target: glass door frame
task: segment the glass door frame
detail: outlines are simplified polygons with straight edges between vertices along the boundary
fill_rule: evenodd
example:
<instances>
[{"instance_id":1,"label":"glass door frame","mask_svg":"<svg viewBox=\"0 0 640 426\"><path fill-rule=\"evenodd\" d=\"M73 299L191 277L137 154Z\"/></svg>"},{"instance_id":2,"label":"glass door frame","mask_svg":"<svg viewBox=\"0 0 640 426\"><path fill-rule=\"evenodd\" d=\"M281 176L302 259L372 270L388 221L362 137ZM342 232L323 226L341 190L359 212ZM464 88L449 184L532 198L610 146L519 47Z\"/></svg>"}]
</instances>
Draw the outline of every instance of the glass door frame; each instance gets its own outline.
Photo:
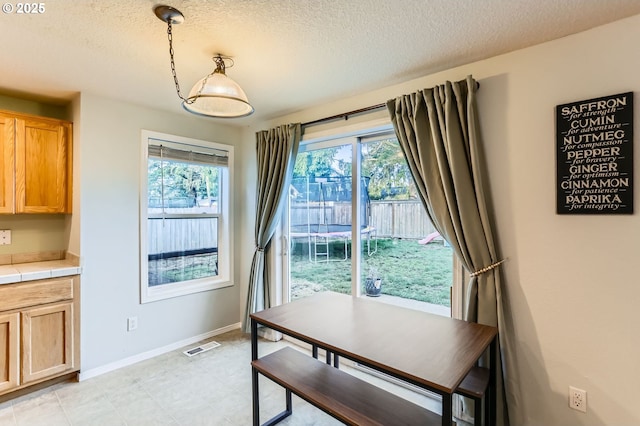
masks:
<instances>
[{"instance_id":1,"label":"glass door frame","mask_svg":"<svg viewBox=\"0 0 640 426\"><path fill-rule=\"evenodd\" d=\"M337 136L333 138L326 138L319 140L301 141L298 153L301 153L342 146L351 145L351 171L352 175L351 184L352 197L351 208L352 223L351 226L351 252L353 261L353 253L360 253L361 247L361 242L358 230L360 229L360 216L358 210L361 190L358 179L354 179L353 176L359 176L360 172L360 156L361 148L360 137L355 135L351 136ZM281 223L280 232L283 241L282 254L282 302L287 304L290 300L290 263L289 258L290 242L287 230L289 229L289 214L290 205L288 196L284 205ZM351 261L351 292L352 296L359 297L361 293L359 282L360 272L360 262Z\"/></svg>"},{"instance_id":2,"label":"glass door frame","mask_svg":"<svg viewBox=\"0 0 640 426\"><path fill-rule=\"evenodd\" d=\"M386 120L377 120L368 126L357 125L355 129L336 129L330 133L325 132L303 136L298 153L349 144L352 146L352 176L359 176L361 168L361 154L362 140L368 141L378 137L393 134L393 126ZM281 241L281 246L274 260L275 265L272 283L277 283L272 294L276 294L275 304L289 303L290 299L290 242L287 230L289 229L289 210L290 206L288 196L284 204L282 218L274 236L275 241ZM468 275L458 258L453 254L453 275L451 291L451 317L461 319L464 315L464 301L466 292L463 283L468 281ZM352 253L361 253L362 243L360 232L360 220L359 207L361 191L360 179L351 178L353 200L357 200L351 204L352 222ZM361 297L361 266L359 261L352 262L351 269L352 277L351 288L353 297Z\"/></svg>"}]
</instances>

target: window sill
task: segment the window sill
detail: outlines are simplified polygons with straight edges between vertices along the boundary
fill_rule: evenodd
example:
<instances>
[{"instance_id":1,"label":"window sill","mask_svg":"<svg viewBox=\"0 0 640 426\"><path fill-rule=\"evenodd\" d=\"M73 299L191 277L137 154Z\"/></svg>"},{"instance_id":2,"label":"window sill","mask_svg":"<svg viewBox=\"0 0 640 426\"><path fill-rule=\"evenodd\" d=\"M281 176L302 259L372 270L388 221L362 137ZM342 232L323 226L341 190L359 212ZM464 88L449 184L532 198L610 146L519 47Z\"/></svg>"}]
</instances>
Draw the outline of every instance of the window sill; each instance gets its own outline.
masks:
<instances>
[{"instance_id":1,"label":"window sill","mask_svg":"<svg viewBox=\"0 0 640 426\"><path fill-rule=\"evenodd\" d=\"M196 280L167 284L144 288L141 297L141 303L148 303L197 293L229 287L234 285L230 280L223 280L202 279L200 280Z\"/></svg>"}]
</instances>

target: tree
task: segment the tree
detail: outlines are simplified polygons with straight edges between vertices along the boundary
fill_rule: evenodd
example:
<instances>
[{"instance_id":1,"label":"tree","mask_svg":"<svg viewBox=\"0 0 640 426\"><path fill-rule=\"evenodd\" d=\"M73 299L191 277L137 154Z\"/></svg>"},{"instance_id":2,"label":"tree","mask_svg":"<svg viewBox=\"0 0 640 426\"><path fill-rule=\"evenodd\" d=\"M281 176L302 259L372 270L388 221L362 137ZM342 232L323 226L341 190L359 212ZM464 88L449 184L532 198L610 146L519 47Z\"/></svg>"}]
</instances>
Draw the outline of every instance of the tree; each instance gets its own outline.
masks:
<instances>
[{"instance_id":1,"label":"tree","mask_svg":"<svg viewBox=\"0 0 640 426\"><path fill-rule=\"evenodd\" d=\"M379 141L368 143L363 145L362 154L362 176L370 177L368 189L369 195L371 199L410 199L418 197L414 182L403 154L396 139L385 139Z\"/></svg>"},{"instance_id":2,"label":"tree","mask_svg":"<svg viewBox=\"0 0 640 426\"><path fill-rule=\"evenodd\" d=\"M362 144L362 166L361 175L368 179L368 193L370 198L378 200L389 199L417 199L417 191L404 156L396 139L392 138ZM351 176L351 159L349 154L344 154L344 147L334 147L299 153L294 168L293 178L307 178L309 183L314 183L317 178L322 178L341 176L347 178Z\"/></svg>"},{"instance_id":3,"label":"tree","mask_svg":"<svg viewBox=\"0 0 640 426\"><path fill-rule=\"evenodd\" d=\"M193 200L193 205L198 205L198 199L211 199L218 196L219 182L219 172L216 166L205 165L154 159L149 159L148 168L148 193L149 199L178 200Z\"/></svg>"},{"instance_id":4,"label":"tree","mask_svg":"<svg viewBox=\"0 0 640 426\"><path fill-rule=\"evenodd\" d=\"M293 177L309 177L312 182L315 177L328 177L335 174L335 169L332 167L336 161L335 158L339 148L329 148L300 153L297 155Z\"/></svg>"}]
</instances>

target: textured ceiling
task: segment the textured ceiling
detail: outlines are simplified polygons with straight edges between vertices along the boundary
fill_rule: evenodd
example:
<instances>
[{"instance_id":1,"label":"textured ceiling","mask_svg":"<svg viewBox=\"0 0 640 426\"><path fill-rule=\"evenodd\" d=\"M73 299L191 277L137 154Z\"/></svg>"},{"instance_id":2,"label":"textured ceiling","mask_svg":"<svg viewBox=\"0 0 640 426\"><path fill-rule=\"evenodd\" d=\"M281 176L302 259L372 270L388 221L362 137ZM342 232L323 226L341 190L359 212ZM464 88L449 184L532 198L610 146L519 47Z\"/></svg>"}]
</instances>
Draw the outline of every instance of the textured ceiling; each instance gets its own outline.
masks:
<instances>
[{"instance_id":1,"label":"textured ceiling","mask_svg":"<svg viewBox=\"0 0 640 426\"><path fill-rule=\"evenodd\" d=\"M578 32L640 12L640 0L251 0L173 0L165 3L182 11L186 21L173 29L177 71L183 92L187 93L195 82L214 68L211 58L217 52L233 57L236 65L226 73L242 86L257 111L252 117L224 121L231 124L243 125L260 118L269 118L425 75ZM69 100L76 92L85 92L183 113L171 77L165 24L156 18L152 10L157 0L51 0L45 2L45 13L39 14L1 13L0 18L0 36L3 42L0 70L0 93L50 101Z\"/></svg>"}]
</instances>

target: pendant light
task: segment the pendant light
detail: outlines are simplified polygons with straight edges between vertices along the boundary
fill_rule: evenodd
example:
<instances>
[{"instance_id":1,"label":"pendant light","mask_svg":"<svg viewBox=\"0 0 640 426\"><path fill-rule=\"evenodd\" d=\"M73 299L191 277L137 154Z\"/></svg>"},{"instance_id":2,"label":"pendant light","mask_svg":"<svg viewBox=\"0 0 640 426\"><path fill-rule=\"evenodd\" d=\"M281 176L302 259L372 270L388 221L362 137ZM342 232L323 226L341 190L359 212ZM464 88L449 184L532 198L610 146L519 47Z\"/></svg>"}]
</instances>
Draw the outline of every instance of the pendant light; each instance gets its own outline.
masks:
<instances>
[{"instance_id":1,"label":"pendant light","mask_svg":"<svg viewBox=\"0 0 640 426\"><path fill-rule=\"evenodd\" d=\"M184 16L180 11L172 7L164 5L154 6L154 14L168 25L167 31L171 64L171 69L177 93L182 102L182 106L191 113L203 116L222 118L234 118L247 116L253 113L254 109L249 103L246 95L240 86L233 80L226 75L226 68L233 67L233 60L229 57L217 54L212 58L217 67L209 74L197 82L190 91L189 96L185 98L181 92L175 68L173 43L172 42L172 25L184 22Z\"/></svg>"}]
</instances>

